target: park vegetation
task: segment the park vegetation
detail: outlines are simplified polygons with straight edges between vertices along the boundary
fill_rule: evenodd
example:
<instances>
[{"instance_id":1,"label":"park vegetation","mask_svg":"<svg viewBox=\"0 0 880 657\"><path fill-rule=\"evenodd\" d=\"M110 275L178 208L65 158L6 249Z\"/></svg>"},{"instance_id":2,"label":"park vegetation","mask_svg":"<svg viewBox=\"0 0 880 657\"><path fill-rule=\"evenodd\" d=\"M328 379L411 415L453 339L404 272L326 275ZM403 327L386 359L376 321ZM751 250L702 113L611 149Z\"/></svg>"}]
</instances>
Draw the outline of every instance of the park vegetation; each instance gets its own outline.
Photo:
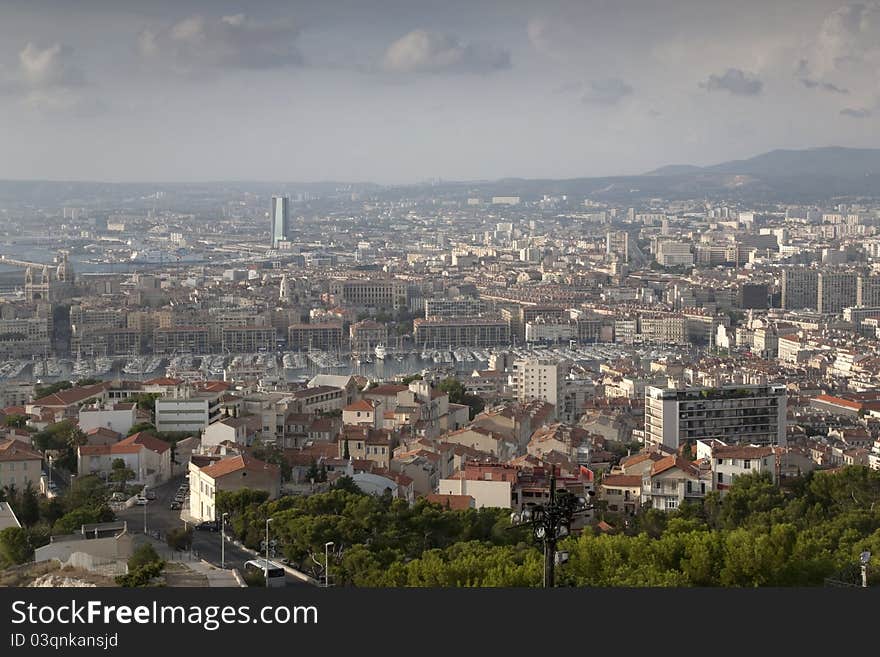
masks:
<instances>
[{"instance_id":1,"label":"park vegetation","mask_svg":"<svg viewBox=\"0 0 880 657\"><path fill-rule=\"evenodd\" d=\"M822 586L828 578L849 581L858 575L858 556L864 549L880 555L880 473L857 465L830 472L811 473L779 488L765 474L739 477L723 499L713 492L700 504L688 504L670 513L648 508L631 518L599 512L611 530L588 529L559 543L558 549L568 551L571 559L556 572L558 586ZM267 501L264 494L244 490L222 496L222 509L230 513L230 528L249 548L260 549L267 517L273 517L272 537L277 540L279 556L312 575L321 575L324 542L334 541L331 569L334 584L365 587L440 586L541 586L543 562L540 550L523 527L510 527L509 510L494 509L451 510L419 499L413 507L389 496L379 497L362 494L350 479L344 478L329 493Z\"/></svg>"}]
</instances>

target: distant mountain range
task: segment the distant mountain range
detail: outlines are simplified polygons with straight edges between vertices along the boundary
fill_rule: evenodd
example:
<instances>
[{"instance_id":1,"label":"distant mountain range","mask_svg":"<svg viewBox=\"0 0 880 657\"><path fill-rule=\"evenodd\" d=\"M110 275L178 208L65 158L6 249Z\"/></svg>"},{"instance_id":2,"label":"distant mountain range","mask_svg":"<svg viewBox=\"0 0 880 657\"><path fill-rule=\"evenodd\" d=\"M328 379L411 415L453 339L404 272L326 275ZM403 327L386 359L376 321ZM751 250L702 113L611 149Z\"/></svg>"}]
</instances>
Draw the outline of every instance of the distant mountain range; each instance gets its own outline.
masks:
<instances>
[{"instance_id":1,"label":"distant mountain range","mask_svg":"<svg viewBox=\"0 0 880 657\"><path fill-rule=\"evenodd\" d=\"M736 160L705 167L686 165L673 165L662 167L644 175L653 176L684 176L708 173L779 177L808 176L855 178L880 174L880 149L871 149L832 147L824 147L801 150L775 150L744 160Z\"/></svg>"},{"instance_id":2,"label":"distant mountain range","mask_svg":"<svg viewBox=\"0 0 880 657\"><path fill-rule=\"evenodd\" d=\"M238 197L242 191L265 194L309 192L320 197L343 196L354 193L373 198L437 198L460 199L464 197L519 196L525 200L541 199L543 195L568 195L573 198L586 197L601 201L635 205L644 200L658 198L677 200L698 198L715 201L739 201L751 203L817 203L843 197L880 198L880 149L824 147L801 150L775 150L747 159L730 161L710 166L668 165L641 175L563 179L535 179L509 178L492 181L445 181L413 185L383 186L366 183L291 183L221 182L191 183L121 183L26 181L0 181L0 202L32 206L59 204L88 206L94 203L106 206L109 201L120 207L172 207L183 210L203 208L207 212L215 211L218 200ZM154 195L157 190L167 191L169 199L157 200Z\"/></svg>"},{"instance_id":3,"label":"distant mountain range","mask_svg":"<svg viewBox=\"0 0 880 657\"><path fill-rule=\"evenodd\" d=\"M691 198L753 202L818 202L841 197L863 197L880 198L880 149L865 149L834 147L824 147L801 150L774 150L749 159L729 161L710 166L668 165L642 175L560 180L538 180L508 179L482 184L477 188L497 194L519 194L526 197L543 194L580 194L602 201L633 202L648 198L684 199Z\"/></svg>"}]
</instances>

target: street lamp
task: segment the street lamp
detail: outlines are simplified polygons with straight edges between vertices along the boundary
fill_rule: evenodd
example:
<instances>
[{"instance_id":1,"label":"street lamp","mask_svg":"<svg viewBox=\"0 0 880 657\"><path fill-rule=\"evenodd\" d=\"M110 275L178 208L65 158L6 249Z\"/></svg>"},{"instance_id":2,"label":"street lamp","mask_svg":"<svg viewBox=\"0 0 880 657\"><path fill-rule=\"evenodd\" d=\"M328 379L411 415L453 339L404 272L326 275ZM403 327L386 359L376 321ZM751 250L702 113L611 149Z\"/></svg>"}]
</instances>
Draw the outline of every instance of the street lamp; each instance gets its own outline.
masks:
<instances>
[{"instance_id":1,"label":"street lamp","mask_svg":"<svg viewBox=\"0 0 880 657\"><path fill-rule=\"evenodd\" d=\"M226 519L230 513L224 512L221 518L221 568L225 568L225 529Z\"/></svg>"},{"instance_id":2,"label":"street lamp","mask_svg":"<svg viewBox=\"0 0 880 657\"><path fill-rule=\"evenodd\" d=\"M513 526L531 526L535 540L543 545L544 555L544 566L543 587L548 588L555 586L554 571L556 563L566 563L568 554L556 551L557 540L570 535L571 525L576 516L594 508L587 497L579 497L564 489L557 492L555 475L551 473L550 482L549 501L545 504L526 508L520 513L511 513L511 522ZM593 491L589 491L588 496L596 495Z\"/></svg>"},{"instance_id":3,"label":"street lamp","mask_svg":"<svg viewBox=\"0 0 880 657\"><path fill-rule=\"evenodd\" d=\"M329 547L334 545L334 541L329 541L325 543L325 585L324 583L325 588L329 587Z\"/></svg>"},{"instance_id":4,"label":"street lamp","mask_svg":"<svg viewBox=\"0 0 880 657\"><path fill-rule=\"evenodd\" d=\"M266 519L265 540L266 545L265 548L265 584L267 588L269 585L269 575L268 577L269 569L269 525L274 519L270 517Z\"/></svg>"},{"instance_id":5,"label":"street lamp","mask_svg":"<svg viewBox=\"0 0 880 657\"><path fill-rule=\"evenodd\" d=\"M143 495L144 502L143 506L144 510L144 534L146 535L148 530L147 527L147 508L148 504L147 493L147 487L145 484L141 493L142 497Z\"/></svg>"}]
</instances>

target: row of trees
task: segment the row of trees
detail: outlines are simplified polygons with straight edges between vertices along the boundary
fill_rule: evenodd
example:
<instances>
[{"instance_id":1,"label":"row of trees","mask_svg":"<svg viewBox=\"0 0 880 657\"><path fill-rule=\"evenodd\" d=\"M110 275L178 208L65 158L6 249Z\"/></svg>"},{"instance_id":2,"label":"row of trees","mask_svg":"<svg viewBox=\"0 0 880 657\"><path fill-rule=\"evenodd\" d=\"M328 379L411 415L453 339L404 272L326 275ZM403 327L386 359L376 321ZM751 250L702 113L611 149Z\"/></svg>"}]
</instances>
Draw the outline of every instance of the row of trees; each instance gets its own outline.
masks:
<instances>
[{"instance_id":1,"label":"row of trees","mask_svg":"<svg viewBox=\"0 0 880 657\"><path fill-rule=\"evenodd\" d=\"M630 520L624 531L608 533L593 529L561 541L558 549L570 552L570 561L556 573L560 586L815 586L857 563L861 550L880 554L880 473L856 465L834 472L807 475L783 491L764 475L741 476L723 499L713 492L702 504L691 504L669 513L647 508ZM232 529L249 547L260 549L266 517L273 517L272 535L283 547L283 556L312 574L323 563L323 543L333 541L337 550L333 571L336 584L360 586L541 586L543 557L524 529L510 526L508 513L500 509L453 511L421 500L411 507L403 501L365 495L344 477L339 486L325 494L266 501L265 494L243 491L218 496L218 510L230 512ZM605 520L622 528L624 518L606 513Z\"/></svg>"}]
</instances>

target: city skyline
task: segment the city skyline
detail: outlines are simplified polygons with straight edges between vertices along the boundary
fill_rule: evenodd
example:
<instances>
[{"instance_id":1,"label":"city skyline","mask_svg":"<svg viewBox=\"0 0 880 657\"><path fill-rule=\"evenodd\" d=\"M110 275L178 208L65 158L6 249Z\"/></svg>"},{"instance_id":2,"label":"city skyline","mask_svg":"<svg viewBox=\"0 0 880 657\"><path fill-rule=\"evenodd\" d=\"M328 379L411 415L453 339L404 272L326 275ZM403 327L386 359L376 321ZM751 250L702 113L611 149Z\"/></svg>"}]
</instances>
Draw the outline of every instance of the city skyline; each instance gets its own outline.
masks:
<instances>
[{"instance_id":1,"label":"city skyline","mask_svg":"<svg viewBox=\"0 0 880 657\"><path fill-rule=\"evenodd\" d=\"M167 182L226 180L368 181L383 184L406 184L432 179L566 178L639 174L669 164L708 165L780 148L880 145L876 136L879 3L807 2L748 3L748 8L682 1L659 8L637 2L549 3L448 3L442 8L403 2L326 3L232 2L129 3L81 2L75 14L58 2L12 2L0 32L0 109L7 117L0 134L8 149L0 179L81 180Z\"/></svg>"}]
</instances>

